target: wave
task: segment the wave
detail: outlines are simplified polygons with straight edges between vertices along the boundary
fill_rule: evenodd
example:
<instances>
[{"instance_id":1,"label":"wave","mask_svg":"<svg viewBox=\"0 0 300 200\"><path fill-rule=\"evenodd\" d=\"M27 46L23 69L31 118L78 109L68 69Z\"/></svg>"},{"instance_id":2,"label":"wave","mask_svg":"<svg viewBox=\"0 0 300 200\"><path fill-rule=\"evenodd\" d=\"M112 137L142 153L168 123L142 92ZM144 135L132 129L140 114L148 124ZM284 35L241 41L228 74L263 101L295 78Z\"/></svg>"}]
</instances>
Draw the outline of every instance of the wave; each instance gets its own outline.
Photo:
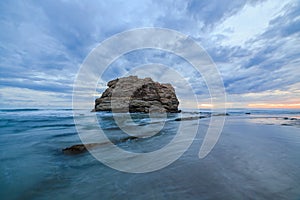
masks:
<instances>
[{"instance_id":1,"label":"wave","mask_svg":"<svg viewBox=\"0 0 300 200\"><path fill-rule=\"evenodd\" d=\"M55 127L75 127L75 124L73 123L69 123L71 124L53 124L39 125L34 125L29 127L32 128L43 128L52 127L50 128Z\"/></svg>"},{"instance_id":2,"label":"wave","mask_svg":"<svg viewBox=\"0 0 300 200\"><path fill-rule=\"evenodd\" d=\"M71 136L77 135L77 132L71 132L69 133L65 133L57 134L50 137L54 138L57 138Z\"/></svg>"},{"instance_id":3,"label":"wave","mask_svg":"<svg viewBox=\"0 0 300 200\"><path fill-rule=\"evenodd\" d=\"M42 109L29 109L23 108L21 109L0 109L0 112L19 112L34 111L38 111Z\"/></svg>"},{"instance_id":4,"label":"wave","mask_svg":"<svg viewBox=\"0 0 300 200\"><path fill-rule=\"evenodd\" d=\"M7 108L9 109L0 109L0 112L25 112L40 111L71 111L74 109L70 108L66 108L52 109L51 108L49 109L31 108L21 108L11 109Z\"/></svg>"}]
</instances>

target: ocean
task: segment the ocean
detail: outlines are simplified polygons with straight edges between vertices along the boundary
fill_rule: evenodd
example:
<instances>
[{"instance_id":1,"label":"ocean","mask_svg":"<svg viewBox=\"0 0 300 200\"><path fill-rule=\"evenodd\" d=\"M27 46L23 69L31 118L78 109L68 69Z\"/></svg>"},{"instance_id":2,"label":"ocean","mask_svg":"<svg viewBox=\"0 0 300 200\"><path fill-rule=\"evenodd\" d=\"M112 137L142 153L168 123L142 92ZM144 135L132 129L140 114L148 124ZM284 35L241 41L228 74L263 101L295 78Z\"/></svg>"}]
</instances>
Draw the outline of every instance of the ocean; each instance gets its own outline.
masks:
<instances>
[{"instance_id":1,"label":"ocean","mask_svg":"<svg viewBox=\"0 0 300 200\"><path fill-rule=\"evenodd\" d=\"M123 121L121 126L137 132L148 126L156 132L141 138L131 137L119 128L110 112L94 113L86 111L74 116L72 109L1 109L0 114L0 198L4 200L23 199L123 199L254 199L300 199L300 110L294 110L232 109L227 111L226 119L221 136L210 153L204 159L199 159L198 153L208 128L211 116L218 116L218 113L212 113L208 110L185 110L180 114L170 114L164 118L157 116L150 119L148 115L139 113L131 115L133 122ZM77 133L92 130L96 135L99 126L114 145L126 152L137 154L149 153L163 148L174 139L181 125L186 135L192 134L189 128L196 128L196 135L184 151L178 152L175 147L169 155L157 155L154 160L148 160L141 164L134 158L125 159L111 152L108 159L112 163L129 163L124 169L149 167L148 165L164 164L167 157L179 154L178 158L159 169L145 173L129 173L115 169L100 161L90 151L76 154L67 154L61 150L76 144L82 144L82 137ZM98 128L84 124L75 124L74 118L79 119L83 122L92 117L96 117ZM101 145L91 151L104 153L110 149Z\"/></svg>"}]
</instances>

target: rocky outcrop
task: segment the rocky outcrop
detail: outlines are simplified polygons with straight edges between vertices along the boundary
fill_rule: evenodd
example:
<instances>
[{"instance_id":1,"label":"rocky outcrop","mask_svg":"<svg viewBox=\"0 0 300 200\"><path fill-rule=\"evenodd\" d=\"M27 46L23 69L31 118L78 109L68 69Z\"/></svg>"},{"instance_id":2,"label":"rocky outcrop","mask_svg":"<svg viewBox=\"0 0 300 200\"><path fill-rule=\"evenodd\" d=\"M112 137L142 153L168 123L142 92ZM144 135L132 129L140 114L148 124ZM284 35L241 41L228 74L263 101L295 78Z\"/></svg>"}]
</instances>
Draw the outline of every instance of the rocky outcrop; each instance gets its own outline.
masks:
<instances>
[{"instance_id":1,"label":"rocky outcrop","mask_svg":"<svg viewBox=\"0 0 300 200\"><path fill-rule=\"evenodd\" d=\"M169 112L173 113L179 112L178 108L179 102L176 96L175 91L171 84L162 84L155 82L150 78L139 79L136 75L117 79L108 82L107 84L108 88L102 93L102 96L95 101L95 107L93 111L102 111L125 112L142 112L146 113L153 112Z\"/></svg>"},{"instance_id":2,"label":"rocky outcrop","mask_svg":"<svg viewBox=\"0 0 300 200\"><path fill-rule=\"evenodd\" d=\"M86 151L95 149L99 147L102 147L111 143L90 143L88 144L79 144L73 145L69 147L62 149L63 153L67 154L72 155L80 154L86 152ZM133 136L126 136L128 137L120 138L121 139L110 141L113 142L115 144L117 144L131 140L137 139L137 137Z\"/></svg>"}]
</instances>

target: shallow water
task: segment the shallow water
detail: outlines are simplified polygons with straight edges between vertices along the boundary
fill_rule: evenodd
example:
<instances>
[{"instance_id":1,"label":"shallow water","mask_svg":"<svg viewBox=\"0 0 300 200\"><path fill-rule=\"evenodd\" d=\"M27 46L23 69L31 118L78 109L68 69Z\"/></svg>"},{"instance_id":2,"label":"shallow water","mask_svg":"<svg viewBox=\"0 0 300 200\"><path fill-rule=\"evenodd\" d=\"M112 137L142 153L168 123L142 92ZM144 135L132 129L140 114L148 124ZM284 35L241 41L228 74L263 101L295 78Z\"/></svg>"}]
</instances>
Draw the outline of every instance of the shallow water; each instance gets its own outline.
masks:
<instances>
[{"instance_id":1,"label":"shallow water","mask_svg":"<svg viewBox=\"0 0 300 200\"><path fill-rule=\"evenodd\" d=\"M89 152L77 155L64 155L61 149L81 142L74 124L72 110L65 110L21 110L9 111L5 110L0 112L0 199L143 199L300 199L300 129L296 126L283 126L276 122L270 125L252 120L260 116L250 115L243 115L243 111L228 116L221 136L215 147L205 159L198 159L199 150L208 126L209 118L200 119L198 133L189 149L176 161L167 167L157 171L141 174L124 173L110 168L98 161ZM139 152L148 152L161 148L173 138L179 122L173 121L177 116L169 116L169 120L159 134L148 138L127 141L118 145L128 151ZM97 116L101 126L106 128L108 137L124 134L116 128L108 113ZM145 117L137 117L136 122L143 126L148 126ZM276 116L282 117L286 115L290 117L296 116L298 112L293 113L276 113ZM183 122L184 125L193 126L198 126L196 120ZM275 117L269 113L264 113L265 117ZM76 117L87 118L88 114Z\"/></svg>"}]
</instances>

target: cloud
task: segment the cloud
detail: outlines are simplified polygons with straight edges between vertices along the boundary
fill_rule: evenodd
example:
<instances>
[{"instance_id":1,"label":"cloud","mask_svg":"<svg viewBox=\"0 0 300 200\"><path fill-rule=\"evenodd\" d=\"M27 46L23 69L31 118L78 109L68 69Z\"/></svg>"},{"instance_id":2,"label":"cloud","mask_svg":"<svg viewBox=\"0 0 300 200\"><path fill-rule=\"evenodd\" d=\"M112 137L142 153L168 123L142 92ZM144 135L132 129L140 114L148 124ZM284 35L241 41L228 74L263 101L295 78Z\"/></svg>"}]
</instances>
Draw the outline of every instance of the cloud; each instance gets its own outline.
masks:
<instances>
[{"instance_id":1,"label":"cloud","mask_svg":"<svg viewBox=\"0 0 300 200\"><path fill-rule=\"evenodd\" d=\"M66 93L67 94L58 93L54 92L44 91L33 90L25 88L7 87L2 87L0 88L1 98L0 107L4 108L27 107L71 107L71 95Z\"/></svg>"},{"instance_id":2,"label":"cloud","mask_svg":"<svg viewBox=\"0 0 300 200\"><path fill-rule=\"evenodd\" d=\"M278 0L260 1L261 0L224 1L210 0L198 1L194 0L188 1L141 1L135 0L127 2L121 1L47 1L0 1L0 78L1 100L7 102L12 101L8 88L16 93L22 90L27 91L28 95L24 96L25 104L34 106L38 100L34 98L35 94L41 94L59 104L71 104L69 96L72 92L72 85L82 62L88 54L98 43L115 34L128 29L153 26L173 29L188 35L205 48L218 67L227 92L237 100L239 95L248 98L247 93L257 94L284 89L291 90L291 86L299 82L299 72L300 50L299 46L300 40L300 1L291 0L283 2ZM126 55L117 60L106 73L105 80L126 74L136 66L149 63L160 63L176 69L191 85L197 95L207 96L207 89L201 75L189 68L187 63L167 53L143 51ZM69 97L57 100L57 95L64 95ZM46 92L52 95L47 96Z\"/></svg>"},{"instance_id":3,"label":"cloud","mask_svg":"<svg viewBox=\"0 0 300 200\"><path fill-rule=\"evenodd\" d=\"M268 30L261 36L264 37L279 37L277 36L286 37L291 36L291 35L299 33L300 30L299 25L300 21L299 17L300 13L300 2L298 1L293 1L293 2L287 5L283 8L283 12L284 12L282 15L278 16L270 21L270 26Z\"/></svg>"},{"instance_id":4,"label":"cloud","mask_svg":"<svg viewBox=\"0 0 300 200\"><path fill-rule=\"evenodd\" d=\"M257 0L247 1L248 0L235 1L225 0L221 1L215 0L207 0L201 1L193 0L191 1L190 1L187 8L188 12L189 13L195 18L202 21L205 27L211 27L223 21L227 18L238 13L245 5L249 3L253 5L261 1Z\"/></svg>"},{"instance_id":5,"label":"cloud","mask_svg":"<svg viewBox=\"0 0 300 200\"><path fill-rule=\"evenodd\" d=\"M208 51L219 67L228 93L233 95L237 94L241 95L250 92L259 94L268 91L279 89L299 82L298 77L298 71L300 50L296 47L300 42L299 32L295 31L299 29L293 25L297 25L299 18L299 2L292 1L285 4L276 11L272 15L268 16L268 20L262 19L269 22L263 26L262 31L255 31L251 36L246 34L247 40L242 40L245 42L236 44L235 36L240 37L240 35L234 33L233 28L228 32L224 32L224 37L220 37L214 41L210 40ZM263 3L262 8L267 5L273 7L277 3L276 1L271 4L269 2ZM227 39L234 42L231 43L223 42ZM287 27L294 27L292 31ZM220 33L217 29L215 34ZM240 23L244 19L239 19ZM228 24L225 20L224 24ZM222 24L220 26L224 28Z\"/></svg>"}]
</instances>

